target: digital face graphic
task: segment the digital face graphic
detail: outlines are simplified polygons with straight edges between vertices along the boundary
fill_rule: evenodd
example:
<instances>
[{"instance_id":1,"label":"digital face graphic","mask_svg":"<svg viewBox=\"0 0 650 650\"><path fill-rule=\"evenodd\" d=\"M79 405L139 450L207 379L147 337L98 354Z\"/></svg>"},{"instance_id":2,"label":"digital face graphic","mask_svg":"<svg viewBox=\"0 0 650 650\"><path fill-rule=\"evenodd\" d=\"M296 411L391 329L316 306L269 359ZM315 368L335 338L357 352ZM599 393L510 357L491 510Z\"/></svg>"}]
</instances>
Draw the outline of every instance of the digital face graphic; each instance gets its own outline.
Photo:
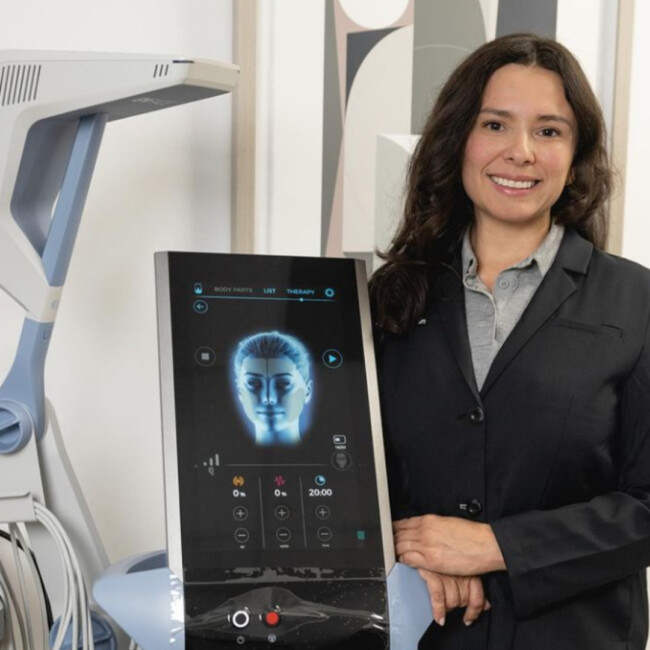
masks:
<instances>
[{"instance_id":1,"label":"digital face graphic","mask_svg":"<svg viewBox=\"0 0 650 650\"><path fill-rule=\"evenodd\" d=\"M295 338L275 332L257 334L240 342L234 361L237 393L245 414L255 427L255 442L260 445L292 445L301 442L300 417L306 404L311 400L313 383L309 376L309 358L305 347Z\"/></svg>"}]
</instances>

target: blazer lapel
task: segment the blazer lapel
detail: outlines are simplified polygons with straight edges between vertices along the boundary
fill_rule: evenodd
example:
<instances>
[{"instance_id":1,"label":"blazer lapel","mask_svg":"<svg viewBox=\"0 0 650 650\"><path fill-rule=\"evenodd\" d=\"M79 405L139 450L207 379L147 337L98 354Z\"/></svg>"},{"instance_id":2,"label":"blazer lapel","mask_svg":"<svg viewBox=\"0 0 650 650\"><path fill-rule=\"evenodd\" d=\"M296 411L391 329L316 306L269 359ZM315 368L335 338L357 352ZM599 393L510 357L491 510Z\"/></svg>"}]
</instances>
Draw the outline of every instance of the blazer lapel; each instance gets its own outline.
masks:
<instances>
[{"instance_id":1,"label":"blazer lapel","mask_svg":"<svg viewBox=\"0 0 650 650\"><path fill-rule=\"evenodd\" d=\"M527 342L538 330L577 289L577 285L574 274L586 274L589 262L593 249L593 245L581 237L574 230L567 229L563 240L555 260L519 321L497 354L489 370L480 394L485 395L510 362Z\"/></svg>"},{"instance_id":2,"label":"blazer lapel","mask_svg":"<svg viewBox=\"0 0 650 650\"><path fill-rule=\"evenodd\" d=\"M454 272L450 270L442 273L439 281L434 290L436 299L434 302L436 310L453 353L464 377L475 398L480 401L479 391L476 382L468 337L463 285L461 271L460 256L457 256L452 268Z\"/></svg>"}]
</instances>

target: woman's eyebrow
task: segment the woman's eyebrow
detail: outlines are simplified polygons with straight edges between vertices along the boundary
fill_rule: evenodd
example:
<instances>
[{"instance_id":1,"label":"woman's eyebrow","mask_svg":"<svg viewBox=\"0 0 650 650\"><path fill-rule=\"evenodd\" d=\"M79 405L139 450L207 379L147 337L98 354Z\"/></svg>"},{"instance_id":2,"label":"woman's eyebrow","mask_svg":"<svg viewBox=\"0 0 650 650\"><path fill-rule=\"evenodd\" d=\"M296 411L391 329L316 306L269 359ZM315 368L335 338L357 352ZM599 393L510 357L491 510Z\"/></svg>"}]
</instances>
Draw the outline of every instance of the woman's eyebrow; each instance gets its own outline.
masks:
<instances>
[{"instance_id":1,"label":"woman's eyebrow","mask_svg":"<svg viewBox=\"0 0 650 650\"><path fill-rule=\"evenodd\" d=\"M538 118L539 121L557 121L563 123L572 128L572 122L567 118L560 115L552 114L546 115L539 115Z\"/></svg>"},{"instance_id":2,"label":"woman's eyebrow","mask_svg":"<svg viewBox=\"0 0 650 650\"><path fill-rule=\"evenodd\" d=\"M480 109L480 113L487 113L495 115L499 117L510 118L512 117L512 113L506 110L487 107Z\"/></svg>"},{"instance_id":3,"label":"woman's eyebrow","mask_svg":"<svg viewBox=\"0 0 650 650\"><path fill-rule=\"evenodd\" d=\"M537 121L555 121L563 123L572 128L573 126L571 120L563 116L555 114L541 114L537 116ZM508 110L486 107L480 110L479 114L487 113L504 118L512 118L513 114Z\"/></svg>"}]
</instances>

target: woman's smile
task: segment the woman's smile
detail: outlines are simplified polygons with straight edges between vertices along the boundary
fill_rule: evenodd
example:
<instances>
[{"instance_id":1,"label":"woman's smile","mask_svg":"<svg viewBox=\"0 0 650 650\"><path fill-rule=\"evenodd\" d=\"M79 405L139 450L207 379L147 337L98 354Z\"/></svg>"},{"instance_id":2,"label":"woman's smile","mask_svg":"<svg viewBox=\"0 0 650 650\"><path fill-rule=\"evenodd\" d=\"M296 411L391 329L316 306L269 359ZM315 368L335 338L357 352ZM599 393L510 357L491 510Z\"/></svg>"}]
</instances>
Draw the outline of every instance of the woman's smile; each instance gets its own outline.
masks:
<instances>
[{"instance_id":1,"label":"woman's smile","mask_svg":"<svg viewBox=\"0 0 650 650\"><path fill-rule=\"evenodd\" d=\"M529 190L536 186L540 181L537 179L531 179L511 178L505 175L488 175L490 180L505 191L508 190Z\"/></svg>"}]
</instances>

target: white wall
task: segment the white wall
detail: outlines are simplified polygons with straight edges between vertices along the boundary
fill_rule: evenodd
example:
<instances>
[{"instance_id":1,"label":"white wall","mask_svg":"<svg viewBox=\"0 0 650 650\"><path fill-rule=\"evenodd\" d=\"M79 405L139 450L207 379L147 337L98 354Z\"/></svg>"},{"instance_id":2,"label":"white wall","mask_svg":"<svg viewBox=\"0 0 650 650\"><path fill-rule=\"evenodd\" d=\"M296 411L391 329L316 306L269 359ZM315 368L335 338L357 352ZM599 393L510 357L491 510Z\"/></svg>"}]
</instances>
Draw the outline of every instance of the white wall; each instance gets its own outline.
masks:
<instances>
[{"instance_id":1,"label":"white wall","mask_svg":"<svg viewBox=\"0 0 650 650\"><path fill-rule=\"evenodd\" d=\"M650 212L650 196L647 191L647 164L650 154L650 124L647 118L647 108L650 103L650 87L647 82L646 63L650 58L650 4L644 0L636 0L634 14L628 128L627 159L623 161L621 179L617 192L624 192L623 255L650 267L650 223L648 219ZM611 134L611 116L613 108L613 87L606 81L614 67L616 42L615 36L618 1L630 2L634 0L558 0L558 38L575 53L586 71L601 100Z\"/></svg>"},{"instance_id":2,"label":"white wall","mask_svg":"<svg viewBox=\"0 0 650 650\"><path fill-rule=\"evenodd\" d=\"M154 250L228 250L229 244L231 130L230 97L220 97L107 125L54 333L46 370L46 391L55 406L67 448L111 559L164 547L164 522L153 261ZM23 0L5 6L0 24L0 42L5 49L55 49L174 54L232 61L232 0L115 0L101 3L84 0ZM0 298L0 378L4 376L13 356L22 312L2 294Z\"/></svg>"},{"instance_id":3,"label":"white wall","mask_svg":"<svg viewBox=\"0 0 650 650\"><path fill-rule=\"evenodd\" d=\"M648 191L648 162L650 158L650 122L648 118L648 108L650 104L650 87L647 76L647 63L650 59L650 3L645 0L637 0L635 4L634 27L632 50L632 61L630 87L630 109L628 127L628 141L627 160L625 165L623 251L623 255L650 267L650 195Z\"/></svg>"},{"instance_id":4,"label":"white wall","mask_svg":"<svg viewBox=\"0 0 650 650\"><path fill-rule=\"evenodd\" d=\"M324 56L325 0L260 0L258 48L258 196L255 251L261 253L311 255L320 255L322 167L323 74Z\"/></svg>"},{"instance_id":5,"label":"white wall","mask_svg":"<svg viewBox=\"0 0 650 650\"><path fill-rule=\"evenodd\" d=\"M601 104L607 125L608 133L612 133L612 125L614 94L614 79L616 59L617 24L618 0L558 0L558 8L556 28L556 39L570 49L582 66Z\"/></svg>"}]
</instances>

